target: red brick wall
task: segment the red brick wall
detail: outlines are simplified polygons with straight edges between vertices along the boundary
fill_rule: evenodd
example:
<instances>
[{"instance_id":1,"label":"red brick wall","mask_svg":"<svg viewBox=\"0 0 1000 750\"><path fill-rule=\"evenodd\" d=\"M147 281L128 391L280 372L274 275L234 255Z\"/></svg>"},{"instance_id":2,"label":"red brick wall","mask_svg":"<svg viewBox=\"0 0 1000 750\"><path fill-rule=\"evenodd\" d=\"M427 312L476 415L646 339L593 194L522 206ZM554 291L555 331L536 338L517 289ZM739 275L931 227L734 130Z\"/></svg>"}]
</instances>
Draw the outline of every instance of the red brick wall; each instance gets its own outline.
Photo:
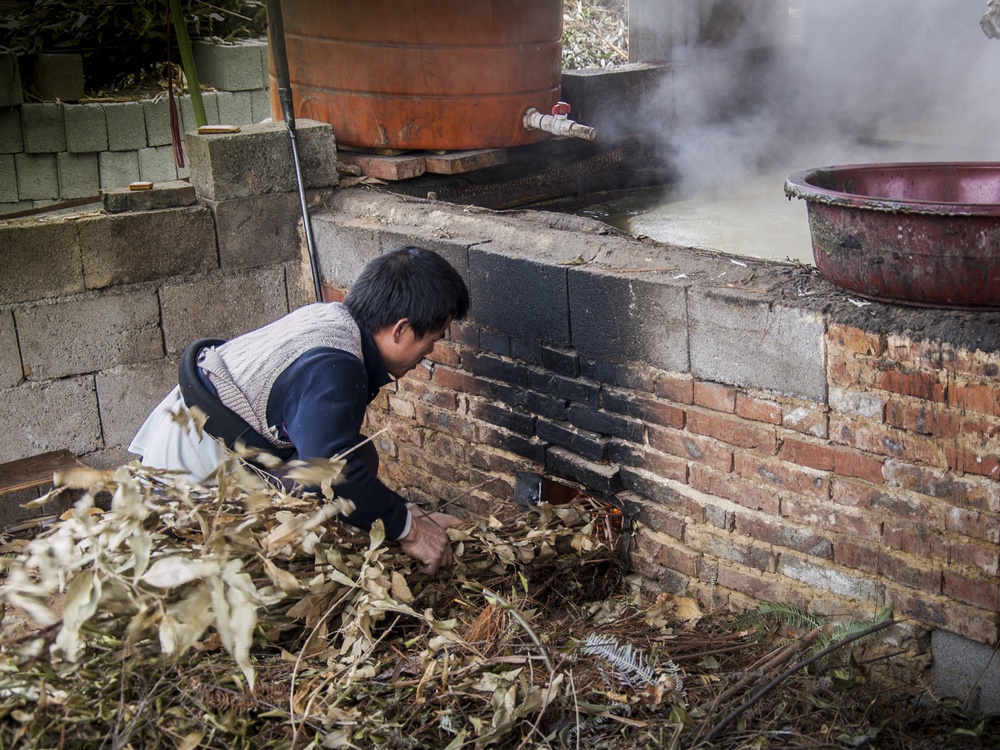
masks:
<instances>
[{"instance_id":1,"label":"red brick wall","mask_svg":"<svg viewBox=\"0 0 1000 750\"><path fill-rule=\"evenodd\" d=\"M1000 357L831 324L827 336L828 404L751 391L641 366L624 366L581 359L572 350L542 349L542 355L510 356L538 348L468 326L454 326L451 338L439 344L429 362L377 400L371 426L386 429L381 446L398 460L385 462L387 480L414 496L440 498L482 513L511 498L515 470L545 471L633 503L641 523L632 547L632 568L663 588L692 591L707 604L741 606L753 599L788 601L826 615L870 616L891 601L896 617L992 644L997 640L1000 603L1000 386L997 379Z\"/></svg>"}]
</instances>

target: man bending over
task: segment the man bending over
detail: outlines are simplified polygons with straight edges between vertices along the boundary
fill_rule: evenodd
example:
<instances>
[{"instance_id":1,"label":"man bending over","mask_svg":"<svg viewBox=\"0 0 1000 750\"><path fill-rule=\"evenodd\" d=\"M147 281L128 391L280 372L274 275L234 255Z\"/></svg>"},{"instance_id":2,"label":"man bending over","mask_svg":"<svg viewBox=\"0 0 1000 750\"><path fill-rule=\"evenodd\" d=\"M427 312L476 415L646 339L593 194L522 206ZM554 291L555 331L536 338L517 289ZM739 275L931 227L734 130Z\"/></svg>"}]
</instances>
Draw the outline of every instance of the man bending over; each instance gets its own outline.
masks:
<instances>
[{"instance_id":1,"label":"man bending over","mask_svg":"<svg viewBox=\"0 0 1000 750\"><path fill-rule=\"evenodd\" d=\"M377 479L378 456L370 442L353 451L365 438L360 434L366 410L383 386L417 366L445 334L451 322L465 317L469 304L469 291L456 269L433 251L410 246L385 253L370 261L342 303L315 303L297 310L272 323L230 340L203 339L189 346L181 361L179 383L148 417L129 447L150 467L186 471L196 483L211 477L225 456L222 444L231 449L238 443L272 453L283 460L326 458L348 453L344 482L336 487L337 496L353 501L355 509L345 520L365 530L381 518L388 538L397 540L406 554L423 563L428 574L453 563L450 544L444 529L462 523L452 515L421 511ZM208 415L202 438L173 419L171 415L188 406L197 406Z\"/></svg>"}]
</instances>

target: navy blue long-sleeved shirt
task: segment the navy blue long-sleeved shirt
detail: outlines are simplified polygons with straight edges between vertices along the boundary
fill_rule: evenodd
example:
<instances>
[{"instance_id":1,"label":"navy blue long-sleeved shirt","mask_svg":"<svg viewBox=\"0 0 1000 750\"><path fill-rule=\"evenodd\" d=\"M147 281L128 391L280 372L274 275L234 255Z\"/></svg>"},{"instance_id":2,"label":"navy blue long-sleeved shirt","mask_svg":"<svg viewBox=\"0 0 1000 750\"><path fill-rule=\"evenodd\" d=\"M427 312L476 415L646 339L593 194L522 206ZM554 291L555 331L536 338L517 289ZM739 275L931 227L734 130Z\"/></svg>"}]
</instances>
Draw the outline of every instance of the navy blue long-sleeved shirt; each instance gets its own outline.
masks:
<instances>
[{"instance_id":1,"label":"navy blue long-sleeved shirt","mask_svg":"<svg viewBox=\"0 0 1000 750\"><path fill-rule=\"evenodd\" d=\"M362 441L361 430L367 407L391 378L371 337L362 331L362 360L345 351L328 347L318 347L303 354L278 377L269 396L267 411L268 424L278 425L282 437L294 445L299 459L328 458L343 453ZM408 513L405 500L378 480L355 451L348 455L345 482L334 486L335 495L352 500L356 509L347 519L352 524L367 530L378 518L384 521L387 538L396 539L404 530Z\"/></svg>"}]
</instances>

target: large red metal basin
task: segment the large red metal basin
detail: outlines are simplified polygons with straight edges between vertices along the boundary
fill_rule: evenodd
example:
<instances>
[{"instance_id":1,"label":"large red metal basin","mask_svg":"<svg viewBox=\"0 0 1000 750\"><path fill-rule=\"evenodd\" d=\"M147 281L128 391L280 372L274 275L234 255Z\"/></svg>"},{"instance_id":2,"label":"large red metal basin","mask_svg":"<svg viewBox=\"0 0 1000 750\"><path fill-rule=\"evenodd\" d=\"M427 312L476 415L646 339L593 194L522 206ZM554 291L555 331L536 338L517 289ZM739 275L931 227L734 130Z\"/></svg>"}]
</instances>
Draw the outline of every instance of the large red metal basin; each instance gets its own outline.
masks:
<instances>
[{"instance_id":1,"label":"large red metal basin","mask_svg":"<svg viewBox=\"0 0 1000 750\"><path fill-rule=\"evenodd\" d=\"M806 200L815 262L821 276L863 297L926 306L962 308L1000 309L1000 163L890 163L825 167L795 173L786 179L785 194Z\"/></svg>"}]
</instances>

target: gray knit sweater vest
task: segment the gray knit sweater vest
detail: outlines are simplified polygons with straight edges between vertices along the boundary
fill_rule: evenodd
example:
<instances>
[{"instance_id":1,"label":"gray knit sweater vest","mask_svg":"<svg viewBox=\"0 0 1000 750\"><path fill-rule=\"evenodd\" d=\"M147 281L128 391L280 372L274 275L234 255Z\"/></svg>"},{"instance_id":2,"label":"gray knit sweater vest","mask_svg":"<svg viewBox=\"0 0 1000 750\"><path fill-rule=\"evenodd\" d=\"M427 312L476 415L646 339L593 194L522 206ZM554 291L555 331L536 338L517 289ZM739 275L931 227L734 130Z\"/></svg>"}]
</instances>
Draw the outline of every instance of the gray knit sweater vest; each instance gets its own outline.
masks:
<instances>
[{"instance_id":1,"label":"gray knit sweater vest","mask_svg":"<svg viewBox=\"0 0 1000 750\"><path fill-rule=\"evenodd\" d=\"M346 308L341 303L315 303L299 309L270 324L233 339L218 347L202 350L198 365L208 374L223 404L234 411L277 448L288 448L291 444L277 438L277 426L267 425L267 404L273 386L278 377L305 352L316 347L329 347L345 351L363 359L360 330Z\"/></svg>"}]
</instances>

